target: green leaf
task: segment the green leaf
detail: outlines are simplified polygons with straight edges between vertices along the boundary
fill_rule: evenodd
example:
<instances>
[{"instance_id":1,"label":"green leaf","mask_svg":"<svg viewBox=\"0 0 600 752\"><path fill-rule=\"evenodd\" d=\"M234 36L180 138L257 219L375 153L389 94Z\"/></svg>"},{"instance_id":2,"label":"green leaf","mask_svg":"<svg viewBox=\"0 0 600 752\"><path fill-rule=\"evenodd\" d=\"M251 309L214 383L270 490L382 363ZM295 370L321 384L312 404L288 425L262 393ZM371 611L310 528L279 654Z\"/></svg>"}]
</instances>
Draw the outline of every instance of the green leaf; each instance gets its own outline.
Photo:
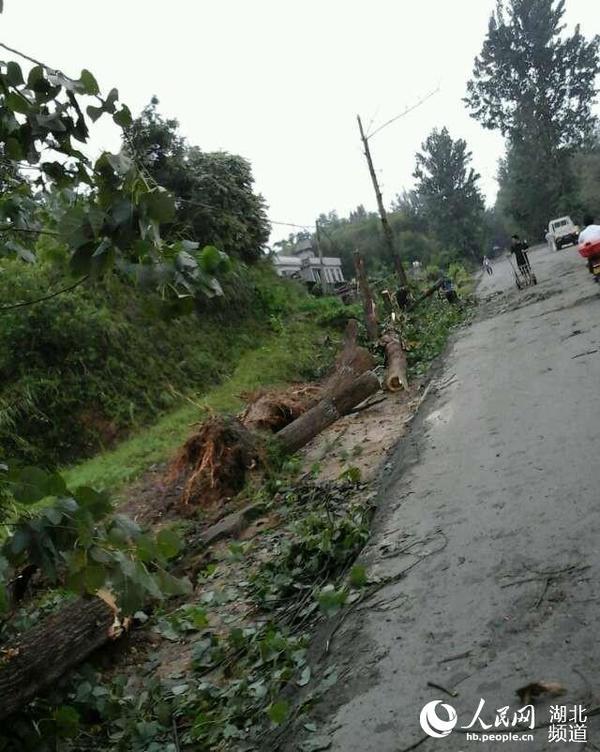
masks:
<instances>
[{"instance_id":1,"label":"green leaf","mask_svg":"<svg viewBox=\"0 0 600 752\"><path fill-rule=\"evenodd\" d=\"M353 587L360 588L364 587L367 583L366 568L362 565L356 565L352 567L350 574L350 581Z\"/></svg>"},{"instance_id":2,"label":"green leaf","mask_svg":"<svg viewBox=\"0 0 600 752\"><path fill-rule=\"evenodd\" d=\"M157 549L154 541L149 536L144 534L139 537L136 541L137 553L138 558L143 562L151 562L157 555Z\"/></svg>"},{"instance_id":3,"label":"green leaf","mask_svg":"<svg viewBox=\"0 0 600 752\"><path fill-rule=\"evenodd\" d=\"M25 550L29 546L31 539L29 531L24 529L17 529L8 540L7 543L8 552L16 557Z\"/></svg>"},{"instance_id":4,"label":"green leaf","mask_svg":"<svg viewBox=\"0 0 600 752\"><path fill-rule=\"evenodd\" d=\"M17 483L13 491L16 500L22 503L27 504L34 503L48 496L47 487L48 476L46 472L37 467L25 467L19 473Z\"/></svg>"},{"instance_id":5,"label":"green leaf","mask_svg":"<svg viewBox=\"0 0 600 752\"><path fill-rule=\"evenodd\" d=\"M120 110L116 112L113 116L113 121L118 125L123 128L127 128L131 126L133 122L133 119L129 107L126 105L122 105Z\"/></svg>"},{"instance_id":6,"label":"green leaf","mask_svg":"<svg viewBox=\"0 0 600 752\"><path fill-rule=\"evenodd\" d=\"M19 64L13 61L9 61L7 64L7 72L6 76L8 81L10 85L15 86L19 86L25 84L21 68Z\"/></svg>"},{"instance_id":7,"label":"green leaf","mask_svg":"<svg viewBox=\"0 0 600 752\"><path fill-rule=\"evenodd\" d=\"M202 250L198 256L199 261L203 270L209 274L213 274L219 271L223 272L229 270L231 266L231 262L228 255L211 245L207 245Z\"/></svg>"},{"instance_id":8,"label":"green leaf","mask_svg":"<svg viewBox=\"0 0 600 752\"><path fill-rule=\"evenodd\" d=\"M118 89L114 88L109 91L109 92L104 103L104 110L112 115L115 111L115 103L119 97Z\"/></svg>"},{"instance_id":9,"label":"green leaf","mask_svg":"<svg viewBox=\"0 0 600 752\"><path fill-rule=\"evenodd\" d=\"M173 196L167 191L162 189L155 189L144 196L144 202L149 217L159 223L171 222L175 217L175 204Z\"/></svg>"},{"instance_id":10,"label":"green leaf","mask_svg":"<svg viewBox=\"0 0 600 752\"><path fill-rule=\"evenodd\" d=\"M172 530L164 527L157 535L156 542L159 553L166 559L172 558L178 554L183 546L179 536Z\"/></svg>"},{"instance_id":11,"label":"green leaf","mask_svg":"<svg viewBox=\"0 0 600 752\"><path fill-rule=\"evenodd\" d=\"M104 112L104 108L90 105L85 109L92 122L96 122L100 118Z\"/></svg>"},{"instance_id":12,"label":"green leaf","mask_svg":"<svg viewBox=\"0 0 600 752\"><path fill-rule=\"evenodd\" d=\"M44 71L43 67L40 65L35 65L29 72L27 80L27 84L28 88L34 90L37 85L41 82L45 80Z\"/></svg>"},{"instance_id":13,"label":"green leaf","mask_svg":"<svg viewBox=\"0 0 600 752\"><path fill-rule=\"evenodd\" d=\"M361 478L361 469L355 466L351 466L342 472L339 477L340 480L346 480L352 483L356 484L360 482Z\"/></svg>"},{"instance_id":14,"label":"green leaf","mask_svg":"<svg viewBox=\"0 0 600 752\"><path fill-rule=\"evenodd\" d=\"M51 496L62 496L67 494L67 487L64 478L58 473L53 473L47 478L46 485L47 494Z\"/></svg>"},{"instance_id":15,"label":"green leaf","mask_svg":"<svg viewBox=\"0 0 600 752\"><path fill-rule=\"evenodd\" d=\"M91 95L95 95L99 93L99 87L97 82L95 78L91 72L87 69L83 69L80 76L80 81L84 89L84 93Z\"/></svg>"},{"instance_id":16,"label":"green leaf","mask_svg":"<svg viewBox=\"0 0 600 752\"><path fill-rule=\"evenodd\" d=\"M300 677L297 681L297 685L301 687L306 686L310 680L311 676L311 671L310 666L306 665L303 669Z\"/></svg>"},{"instance_id":17,"label":"green leaf","mask_svg":"<svg viewBox=\"0 0 600 752\"><path fill-rule=\"evenodd\" d=\"M26 155L22 143L18 139L13 137L8 137L5 143L5 151L7 156L11 159L15 161L20 161L24 159Z\"/></svg>"},{"instance_id":18,"label":"green leaf","mask_svg":"<svg viewBox=\"0 0 600 752\"><path fill-rule=\"evenodd\" d=\"M79 723L80 717L77 711L71 706L61 706L54 711L54 718L58 736L64 738L70 738L76 736L79 731Z\"/></svg>"},{"instance_id":19,"label":"green leaf","mask_svg":"<svg viewBox=\"0 0 600 752\"><path fill-rule=\"evenodd\" d=\"M328 617L335 615L345 603L347 599L347 592L344 590L336 591L333 585L328 585L320 591L317 596L317 600L320 608L324 614Z\"/></svg>"},{"instance_id":20,"label":"green leaf","mask_svg":"<svg viewBox=\"0 0 600 752\"><path fill-rule=\"evenodd\" d=\"M5 103L9 110L22 114L28 114L31 110L31 105L25 97L14 92L11 92L6 96Z\"/></svg>"},{"instance_id":21,"label":"green leaf","mask_svg":"<svg viewBox=\"0 0 600 752\"><path fill-rule=\"evenodd\" d=\"M78 487L73 494L79 505L89 511L95 519L99 519L107 514L111 509L110 498L106 492L100 492L88 487Z\"/></svg>"},{"instance_id":22,"label":"green leaf","mask_svg":"<svg viewBox=\"0 0 600 752\"><path fill-rule=\"evenodd\" d=\"M106 580L106 570L99 564L89 564L83 571L83 580L86 591L91 594L95 593L99 589L103 586Z\"/></svg>"},{"instance_id":23,"label":"green leaf","mask_svg":"<svg viewBox=\"0 0 600 752\"><path fill-rule=\"evenodd\" d=\"M186 578L176 578L168 573L160 570L156 575L159 587L163 594L168 595L186 595L191 593L193 589L190 581Z\"/></svg>"},{"instance_id":24,"label":"green leaf","mask_svg":"<svg viewBox=\"0 0 600 752\"><path fill-rule=\"evenodd\" d=\"M285 721L289 711L289 703L284 700L278 700L267 707L267 714L271 720L275 725L279 725Z\"/></svg>"}]
</instances>

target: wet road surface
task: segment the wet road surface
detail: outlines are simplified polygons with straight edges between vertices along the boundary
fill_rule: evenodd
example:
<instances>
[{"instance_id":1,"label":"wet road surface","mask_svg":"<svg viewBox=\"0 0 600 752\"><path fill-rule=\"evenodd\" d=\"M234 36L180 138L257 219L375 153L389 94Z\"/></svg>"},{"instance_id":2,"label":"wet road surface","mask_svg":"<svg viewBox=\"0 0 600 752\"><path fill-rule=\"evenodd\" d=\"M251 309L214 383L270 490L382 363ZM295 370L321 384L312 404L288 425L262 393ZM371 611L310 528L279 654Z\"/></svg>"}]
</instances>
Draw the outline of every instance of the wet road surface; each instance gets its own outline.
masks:
<instances>
[{"instance_id":1,"label":"wet road surface","mask_svg":"<svg viewBox=\"0 0 600 752\"><path fill-rule=\"evenodd\" d=\"M506 257L494 264L495 275L484 278L478 291L482 302L473 324L459 331L410 433L392 457L372 541L364 557L371 579L407 574L372 597L368 608L354 609L337 634L328 659L343 676L318 709L319 729L333 752L400 752L413 748L426 752L476 749L513 750L600 749L600 715L587 720L588 746L580 742L550 742L550 704L600 706L598 626L600 622L600 292L573 247L554 253L542 247L529 253L540 284L518 292ZM558 698L541 697L535 708L537 728L531 741L471 741L459 727L469 725L482 698L485 702L480 716L486 725L495 723L497 709L509 706L508 719L522 705L515 690L535 680L564 684L567 693ZM428 738L418 721L423 705L436 699L452 705L457 713L456 728L445 738ZM502 725L486 732L478 721L470 732L489 733L508 732ZM437 707L437 717L448 721L448 712ZM573 739L574 729L554 732ZM453 697L428 682L458 694Z\"/></svg>"}]
</instances>

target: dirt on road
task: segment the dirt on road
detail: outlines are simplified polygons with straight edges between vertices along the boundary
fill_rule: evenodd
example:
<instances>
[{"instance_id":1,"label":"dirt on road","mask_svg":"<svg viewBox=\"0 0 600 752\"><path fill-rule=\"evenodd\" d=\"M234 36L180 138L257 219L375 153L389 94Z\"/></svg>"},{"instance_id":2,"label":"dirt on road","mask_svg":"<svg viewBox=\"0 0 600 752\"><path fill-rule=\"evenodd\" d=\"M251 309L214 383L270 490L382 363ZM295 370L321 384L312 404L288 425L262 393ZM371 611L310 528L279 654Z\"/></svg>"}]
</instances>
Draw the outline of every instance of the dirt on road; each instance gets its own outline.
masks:
<instances>
[{"instance_id":1,"label":"dirt on road","mask_svg":"<svg viewBox=\"0 0 600 752\"><path fill-rule=\"evenodd\" d=\"M336 665L340 678L310 715L316 730L300 729L282 748L288 750L329 749L335 752L454 751L480 748L482 734L504 733L508 738L486 741L489 750L547 750L584 748L583 725L590 749L600 749L599 682L600 647L595 635L600 612L600 522L599 467L600 293L573 247L554 252L539 247L529 253L540 284L517 291L507 259L496 261L494 275L483 279L478 290L482 305L472 326L458 331L444 361L444 368L406 436L398 444L382 489L373 537L363 557L371 581L397 576L397 580L347 614L328 650L324 667ZM531 731L526 713L516 726L514 713L530 702L527 693L518 696L516 691L535 681L561 685L534 700L535 729ZM449 734L436 739L426 734L418 719L424 706L439 700L456 710L434 707L427 715L434 730L448 721ZM563 730L556 731L549 708L558 704L567 708ZM577 726L571 716L575 707L586 708L587 722ZM526 732L532 737L516 740L507 736ZM480 706L480 719L468 727ZM469 739L467 732L480 734L479 740Z\"/></svg>"}]
</instances>

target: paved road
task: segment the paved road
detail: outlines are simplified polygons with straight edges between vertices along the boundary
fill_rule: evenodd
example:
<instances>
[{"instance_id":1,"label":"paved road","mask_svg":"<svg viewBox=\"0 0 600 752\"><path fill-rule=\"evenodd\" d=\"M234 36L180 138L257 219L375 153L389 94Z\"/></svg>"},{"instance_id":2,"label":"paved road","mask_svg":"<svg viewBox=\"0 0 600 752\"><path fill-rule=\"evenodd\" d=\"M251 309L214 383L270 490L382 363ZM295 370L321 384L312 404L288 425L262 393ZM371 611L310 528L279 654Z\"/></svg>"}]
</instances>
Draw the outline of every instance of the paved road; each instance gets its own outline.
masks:
<instances>
[{"instance_id":1,"label":"paved road","mask_svg":"<svg viewBox=\"0 0 600 752\"><path fill-rule=\"evenodd\" d=\"M425 737L418 718L424 703L439 699L456 707L459 726L468 725L483 697L483 722L494 722L497 709L509 705L512 712L521 706L515 690L535 680L559 682L568 690L559 700L543 698L536 708L538 725L549 722L549 704L600 706L598 627L600 623L600 293L573 247L553 253L541 247L529 253L540 284L517 292L507 260L496 261L494 275L481 280L481 307L473 324L459 332L439 376L412 430L395 454L373 539L366 556L371 576L389 577L407 570L405 577L376 594L369 609L355 610L335 638L330 659L346 677L330 693L319 713L333 752L400 752L417 743L420 752L468 750L559 750L585 748L584 743L550 742L547 726L536 730L533 741L477 743L456 730L442 740ZM589 749L600 749L600 715L588 719ZM429 681L460 694L455 698L427 685Z\"/></svg>"}]
</instances>

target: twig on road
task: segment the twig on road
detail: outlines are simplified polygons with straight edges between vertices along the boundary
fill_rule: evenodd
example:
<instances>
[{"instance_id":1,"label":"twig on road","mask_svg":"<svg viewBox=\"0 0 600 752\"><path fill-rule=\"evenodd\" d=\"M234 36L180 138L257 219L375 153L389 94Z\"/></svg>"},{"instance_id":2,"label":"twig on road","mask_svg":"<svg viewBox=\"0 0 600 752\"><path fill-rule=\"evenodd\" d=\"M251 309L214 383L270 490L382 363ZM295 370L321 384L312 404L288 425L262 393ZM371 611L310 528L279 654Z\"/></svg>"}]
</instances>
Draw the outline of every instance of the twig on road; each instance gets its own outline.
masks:
<instances>
[{"instance_id":1,"label":"twig on road","mask_svg":"<svg viewBox=\"0 0 600 752\"><path fill-rule=\"evenodd\" d=\"M459 693L456 691L450 690L434 682L428 681L427 686L432 688L437 689L445 693L454 698L458 697Z\"/></svg>"},{"instance_id":2,"label":"twig on road","mask_svg":"<svg viewBox=\"0 0 600 752\"><path fill-rule=\"evenodd\" d=\"M377 592L387 586L395 583L404 578L408 571L412 569L424 560L429 557L444 550L448 544L448 538L442 530L437 530L433 535L419 542L427 542L434 539L436 535L441 535L445 541L439 548L424 554L411 554L418 559L400 572L377 583L376 583L365 591L362 596L349 606L341 615L337 622L332 629L326 642L324 651L321 657L329 652L331 644L335 635L338 631L348 616L362 603L367 601Z\"/></svg>"},{"instance_id":3,"label":"twig on road","mask_svg":"<svg viewBox=\"0 0 600 752\"><path fill-rule=\"evenodd\" d=\"M348 415L355 414L363 411L383 402L387 400L387 396L384 396L375 400L369 401L363 404L356 407L349 411Z\"/></svg>"},{"instance_id":4,"label":"twig on road","mask_svg":"<svg viewBox=\"0 0 600 752\"><path fill-rule=\"evenodd\" d=\"M553 579L550 577L546 579L543 590L534 605L535 610L540 606Z\"/></svg>"},{"instance_id":5,"label":"twig on road","mask_svg":"<svg viewBox=\"0 0 600 752\"><path fill-rule=\"evenodd\" d=\"M469 657L472 651L470 649L459 654L445 658L439 661L438 663L441 664L464 658Z\"/></svg>"}]
</instances>

